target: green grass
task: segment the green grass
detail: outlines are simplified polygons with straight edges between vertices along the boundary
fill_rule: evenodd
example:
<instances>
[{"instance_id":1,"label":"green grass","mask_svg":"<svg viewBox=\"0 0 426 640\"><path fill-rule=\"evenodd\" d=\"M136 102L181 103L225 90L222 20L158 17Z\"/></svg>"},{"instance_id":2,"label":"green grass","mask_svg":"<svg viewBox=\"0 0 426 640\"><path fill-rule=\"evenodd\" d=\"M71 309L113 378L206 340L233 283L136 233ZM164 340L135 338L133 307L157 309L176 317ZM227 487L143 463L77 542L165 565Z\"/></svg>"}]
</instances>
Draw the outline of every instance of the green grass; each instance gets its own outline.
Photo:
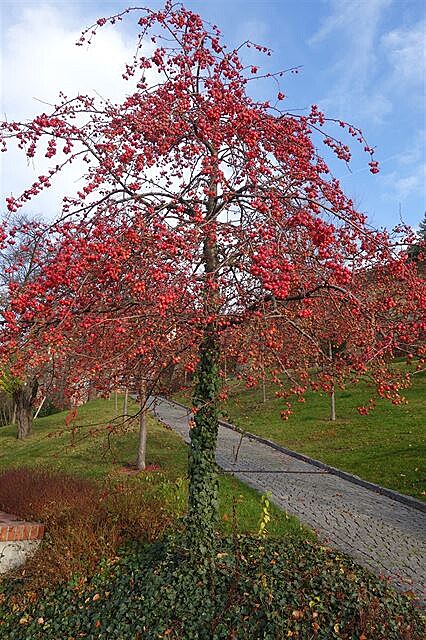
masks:
<instances>
[{"instance_id":1,"label":"green grass","mask_svg":"<svg viewBox=\"0 0 426 640\"><path fill-rule=\"evenodd\" d=\"M363 383L336 392L336 422L329 422L329 399L325 393L307 393L305 403L294 402L293 413L287 421L281 420L280 411L285 407L282 399L276 398L272 388L267 389L267 402L263 403L261 390L234 387L222 408L224 418L243 429L274 441L295 451L300 452L378 484L421 499L425 497L426 375L421 373L413 377L413 386L404 393L408 404L394 406L388 401L379 399L375 410L366 416L361 416L356 408L365 404L371 395L371 390ZM187 398L180 396L179 400L188 402Z\"/></svg>"},{"instance_id":2,"label":"green grass","mask_svg":"<svg viewBox=\"0 0 426 640\"><path fill-rule=\"evenodd\" d=\"M15 467L44 467L99 481L118 474L122 466L135 461L137 446L137 428L135 424L124 432L112 435L108 443L106 424L112 420L114 413L114 400L95 400L79 408L75 424L75 435L71 433L65 422L67 411L35 420L34 434L22 442L15 439L15 430L12 426L0 428L0 469ZM147 465L159 465L161 472L147 472L158 487L159 492L163 492L168 481L179 485L183 494L176 504L176 516L181 515L182 506L185 502L187 486L186 474L187 464L187 447L176 434L148 415ZM221 527L225 533L229 533L233 526L234 504L238 530L255 534L258 530L261 508L260 494L232 477L220 476L220 509ZM272 505L271 510L272 520L268 530L271 535L278 536L290 534L306 538L314 535L306 528L301 526L298 520ZM134 403L129 404L129 411L138 409Z\"/></svg>"}]
</instances>

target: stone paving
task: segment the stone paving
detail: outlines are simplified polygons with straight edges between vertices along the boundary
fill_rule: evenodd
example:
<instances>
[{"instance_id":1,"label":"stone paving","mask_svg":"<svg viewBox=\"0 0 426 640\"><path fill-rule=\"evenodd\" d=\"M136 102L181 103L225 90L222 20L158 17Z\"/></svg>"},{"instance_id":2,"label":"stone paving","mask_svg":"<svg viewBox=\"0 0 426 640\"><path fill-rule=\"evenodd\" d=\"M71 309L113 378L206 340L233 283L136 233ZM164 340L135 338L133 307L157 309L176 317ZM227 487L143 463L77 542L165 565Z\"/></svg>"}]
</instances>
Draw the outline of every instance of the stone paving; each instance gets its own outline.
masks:
<instances>
[{"instance_id":1,"label":"stone paving","mask_svg":"<svg viewBox=\"0 0 426 640\"><path fill-rule=\"evenodd\" d=\"M220 426L216 458L219 466L262 493L271 492L271 498L279 507L296 516L304 523L314 529L322 542L351 556L364 566L390 579L395 586L405 591L413 591L419 604L426 606L426 513L327 472L309 463L297 459L224 426ZM158 419L179 433L185 441L189 443L189 412L182 406L157 397L150 407Z\"/></svg>"}]
</instances>

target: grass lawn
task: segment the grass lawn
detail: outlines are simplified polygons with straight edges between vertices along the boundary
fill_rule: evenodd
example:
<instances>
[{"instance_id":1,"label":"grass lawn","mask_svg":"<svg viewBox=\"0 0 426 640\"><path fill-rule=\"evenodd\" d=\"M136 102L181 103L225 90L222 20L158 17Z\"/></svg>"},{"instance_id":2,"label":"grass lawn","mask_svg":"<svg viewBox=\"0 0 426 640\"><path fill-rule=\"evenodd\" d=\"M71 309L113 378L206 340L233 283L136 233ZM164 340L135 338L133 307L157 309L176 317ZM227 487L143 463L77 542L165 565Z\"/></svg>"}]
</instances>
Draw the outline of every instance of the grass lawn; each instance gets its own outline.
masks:
<instances>
[{"instance_id":1,"label":"grass lawn","mask_svg":"<svg viewBox=\"0 0 426 640\"><path fill-rule=\"evenodd\" d=\"M356 408L366 403L372 392L364 383L336 391L336 422L329 422L329 399L325 393L307 393L305 403L294 402L294 414L286 421L281 420L280 412L283 408L283 400L274 397L274 389L269 388L267 392L267 402L263 403L261 389L247 389L236 385L223 405L223 418L243 429L274 441L295 451L300 452L373 482L420 499L425 499L426 411L426 374L413 375L413 386L405 392L408 404L396 406L379 398L376 409L367 416L360 415ZM179 395L178 400L189 402L187 398Z\"/></svg>"},{"instance_id":2,"label":"grass lawn","mask_svg":"<svg viewBox=\"0 0 426 640\"><path fill-rule=\"evenodd\" d=\"M126 464L134 462L137 448L137 426L132 426L123 433L112 435L108 444L105 425L114 417L114 400L94 400L79 408L75 424L76 428L74 437L65 423L67 412L63 412L35 420L33 435L26 440L16 441L14 427L0 427L0 470L12 467L45 467L98 481L113 477L123 477L119 470ZM149 482L158 492L159 500L167 499L173 501L177 518L182 515L186 504L186 489L187 449L181 438L149 416L147 465L158 465L160 470L140 474L140 483ZM261 511L260 494L232 477L220 475L220 504L221 526L224 532L230 532L233 526L233 507L234 503L238 530L245 532L257 533ZM271 510L272 520L268 528L270 535L279 536L290 534L306 538L314 535L306 528L301 526L296 518L288 515L272 505ZM129 403L129 411L138 409L135 403Z\"/></svg>"}]
</instances>

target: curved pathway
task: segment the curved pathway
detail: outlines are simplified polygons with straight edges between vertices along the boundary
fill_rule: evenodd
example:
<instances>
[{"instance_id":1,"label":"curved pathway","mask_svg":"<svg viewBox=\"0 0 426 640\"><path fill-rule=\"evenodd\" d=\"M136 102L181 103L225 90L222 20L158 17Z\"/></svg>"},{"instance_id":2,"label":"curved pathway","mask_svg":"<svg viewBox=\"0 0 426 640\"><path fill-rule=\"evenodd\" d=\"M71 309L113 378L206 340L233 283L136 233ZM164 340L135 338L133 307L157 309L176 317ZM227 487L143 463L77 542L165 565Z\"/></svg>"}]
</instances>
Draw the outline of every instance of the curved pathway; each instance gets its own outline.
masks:
<instances>
[{"instance_id":1,"label":"curved pathway","mask_svg":"<svg viewBox=\"0 0 426 640\"><path fill-rule=\"evenodd\" d=\"M254 438L240 433L221 423L219 430L216 458L219 466L262 493L271 492L271 498L279 507L296 516L304 523L316 531L321 541L351 556L364 566L389 579L400 589L414 592L419 603L426 605L426 514L421 503L415 508L348 480L304 460L299 459ZM190 412L181 405L161 398L152 399L151 410L159 420L180 434L185 441L189 443L189 430Z\"/></svg>"}]
</instances>

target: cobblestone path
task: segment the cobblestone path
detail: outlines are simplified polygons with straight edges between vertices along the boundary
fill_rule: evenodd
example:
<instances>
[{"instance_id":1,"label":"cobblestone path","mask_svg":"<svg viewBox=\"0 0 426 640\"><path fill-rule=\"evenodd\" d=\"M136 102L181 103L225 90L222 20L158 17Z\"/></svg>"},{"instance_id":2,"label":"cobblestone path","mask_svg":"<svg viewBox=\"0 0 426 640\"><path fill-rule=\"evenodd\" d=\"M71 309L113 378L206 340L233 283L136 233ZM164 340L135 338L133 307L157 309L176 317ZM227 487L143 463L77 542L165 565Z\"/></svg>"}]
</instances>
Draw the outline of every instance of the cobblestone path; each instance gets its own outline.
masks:
<instances>
[{"instance_id":1,"label":"cobblestone path","mask_svg":"<svg viewBox=\"0 0 426 640\"><path fill-rule=\"evenodd\" d=\"M405 591L409 590L414 592L419 603L426 605L426 513L323 470L307 462L302 461L224 426L220 426L216 456L218 465L262 493L271 492L272 499L279 507L296 516L304 523L314 529L322 542L351 556L364 566L383 576L389 577L394 585ZM180 405L157 397L151 408L158 419L180 434L189 443L189 412Z\"/></svg>"}]
</instances>

